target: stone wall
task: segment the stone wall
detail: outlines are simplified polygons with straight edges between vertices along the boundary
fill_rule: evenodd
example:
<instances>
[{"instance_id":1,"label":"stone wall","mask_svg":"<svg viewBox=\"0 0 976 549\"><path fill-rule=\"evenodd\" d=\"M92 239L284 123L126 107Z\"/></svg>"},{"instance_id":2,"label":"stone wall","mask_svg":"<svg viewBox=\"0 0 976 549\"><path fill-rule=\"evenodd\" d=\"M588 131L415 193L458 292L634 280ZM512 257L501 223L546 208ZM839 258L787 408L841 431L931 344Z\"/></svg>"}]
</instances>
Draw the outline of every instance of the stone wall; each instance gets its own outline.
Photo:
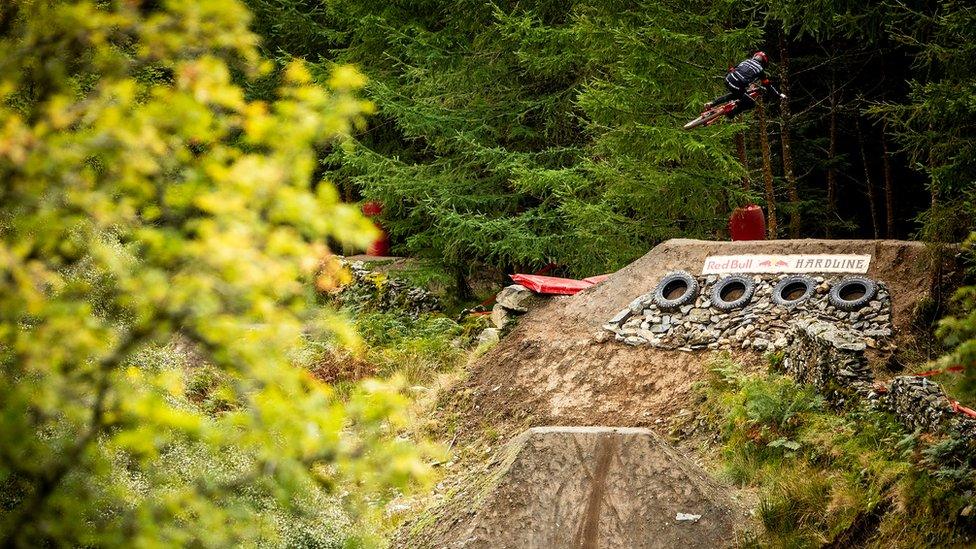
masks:
<instances>
[{"instance_id":1,"label":"stone wall","mask_svg":"<svg viewBox=\"0 0 976 549\"><path fill-rule=\"evenodd\" d=\"M939 431L948 426L948 421L955 416L949 399L939 384L925 377L911 376L901 376L893 379L887 387L887 391L879 397L879 401L882 406L896 415L903 424L910 429L921 429L927 431Z\"/></svg>"},{"instance_id":2,"label":"stone wall","mask_svg":"<svg viewBox=\"0 0 976 549\"><path fill-rule=\"evenodd\" d=\"M788 374L799 382L811 384L832 403L843 406L850 398L867 399L871 406L890 412L908 429L951 434L955 436L976 439L976 421L955 412L951 401L939 384L926 377L914 376L899 376L886 383L875 383L864 354L866 346L857 333L823 321L801 320L792 323L788 345L784 354L783 367Z\"/></svg>"},{"instance_id":3,"label":"stone wall","mask_svg":"<svg viewBox=\"0 0 976 549\"><path fill-rule=\"evenodd\" d=\"M440 303L436 296L426 289L413 285L397 276L371 270L363 261L348 261L344 260L340 263L348 270L352 278L351 282L340 288L333 296L341 305L372 310L388 311L393 310L406 312L412 316L440 310Z\"/></svg>"},{"instance_id":4,"label":"stone wall","mask_svg":"<svg viewBox=\"0 0 976 549\"><path fill-rule=\"evenodd\" d=\"M822 320L801 319L794 322L788 336L790 343L784 354L783 367L797 381L813 385L829 399L840 405L852 392L867 397L872 390L873 376L864 354L866 345L859 334Z\"/></svg>"},{"instance_id":5,"label":"stone wall","mask_svg":"<svg viewBox=\"0 0 976 549\"><path fill-rule=\"evenodd\" d=\"M700 290L694 304L688 304L673 312L662 312L653 301L653 291L639 297L603 326L618 341L631 345L650 345L661 348L688 351L703 349L751 349L759 351L784 349L789 341L787 336L791 321L804 319L825 321L858 332L868 347L887 349L892 347L891 303L887 287L879 282L877 296L868 305L857 311L849 312L838 310L828 302L829 286L843 277L826 278L822 276L813 277L817 285L813 295L802 303L789 307L778 306L771 299L774 286L787 275L754 275L753 280L756 284L755 292L750 302L742 308L726 312L711 306L710 296L713 286L720 278L715 275L697 277Z\"/></svg>"}]
</instances>

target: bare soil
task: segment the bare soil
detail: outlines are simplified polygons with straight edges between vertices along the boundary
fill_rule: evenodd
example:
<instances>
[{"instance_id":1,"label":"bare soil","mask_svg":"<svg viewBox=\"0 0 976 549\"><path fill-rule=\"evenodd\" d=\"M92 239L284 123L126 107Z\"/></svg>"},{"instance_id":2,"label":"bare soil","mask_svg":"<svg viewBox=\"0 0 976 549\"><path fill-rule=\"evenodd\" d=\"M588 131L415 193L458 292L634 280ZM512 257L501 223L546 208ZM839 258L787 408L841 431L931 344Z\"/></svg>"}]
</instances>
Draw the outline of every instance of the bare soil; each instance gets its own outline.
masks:
<instances>
[{"instance_id":1,"label":"bare soil","mask_svg":"<svg viewBox=\"0 0 976 549\"><path fill-rule=\"evenodd\" d=\"M463 497L454 498L457 510L427 529L426 536L413 539L411 546L447 548L542 548L571 547L670 548L674 547L707 548L726 546L734 541L736 524L741 523L743 510L730 500L728 493L694 464L649 429L582 427L546 427L530 429L514 439L480 485L471 486ZM698 516L690 520L677 520L678 512Z\"/></svg>"}]
</instances>

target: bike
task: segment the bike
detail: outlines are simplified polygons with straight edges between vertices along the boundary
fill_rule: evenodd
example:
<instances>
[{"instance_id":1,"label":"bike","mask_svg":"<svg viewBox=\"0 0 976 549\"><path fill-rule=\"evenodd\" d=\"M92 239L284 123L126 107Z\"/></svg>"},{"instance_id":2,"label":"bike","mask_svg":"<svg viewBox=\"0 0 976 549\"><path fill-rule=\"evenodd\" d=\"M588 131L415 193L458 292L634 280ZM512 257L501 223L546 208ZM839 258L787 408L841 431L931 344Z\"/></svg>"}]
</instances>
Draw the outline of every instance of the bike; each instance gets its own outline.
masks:
<instances>
[{"instance_id":1,"label":"bike","mask_svg":"<svg viewBox=\"0 0 976 549\"><path fill-rule=\"evenodd\" d=\"M702 112L700 116L684 125L684 130L689 130L702 125L708 126L717 122L735 108L738 103L739 99L735 99L714 106ZM745 93L755 101L758 101L759 97L766 91L765 87L756 83L751 83Z\"/></svg>"}]
</instances>

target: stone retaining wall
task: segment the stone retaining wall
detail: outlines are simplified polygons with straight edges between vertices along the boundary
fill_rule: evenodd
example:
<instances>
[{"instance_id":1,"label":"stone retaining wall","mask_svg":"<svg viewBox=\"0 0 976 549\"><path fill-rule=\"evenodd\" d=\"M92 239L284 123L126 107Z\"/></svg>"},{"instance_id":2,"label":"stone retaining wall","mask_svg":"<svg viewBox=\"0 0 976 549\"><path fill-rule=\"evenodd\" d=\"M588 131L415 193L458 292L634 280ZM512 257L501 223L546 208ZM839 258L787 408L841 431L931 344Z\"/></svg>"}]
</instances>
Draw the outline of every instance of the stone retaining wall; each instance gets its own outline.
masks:
<instances>
[{"instance_id":1,"label":"stone retaining wall","mask_svg":"<svg viewBox=\"0 0 976 549\"><path fill-rule=\"evenodd\" d=\"M811 384L829 399L840 404L852 391L866 398L871 391L873 376L864 354L866 345L859 334L824 321L807 319L793 322L788 337L790 344L785 351L783 365L786 372L800 382Z\"/></svg>"},{"instance_id":2,"label":"stone retaining wall","mask_svg":"<svg viewBox=\"0 0 976 549\"><path fill-rule=\"evenodd\" d=\"M886 394L881 395L880 400L881 405L896 415L903 424L910 429L921 429L927 431L939 431L948 426L948 421L956 416L947 396L939 384L925 377L911 376L902 376L893 379L888 386Z\"/></svg>"},{"instance_id":3,"label":"stone retaining wall","mask_svg":"<svg viewBox=\"0 0 976 549\"><path fill-rule=\"evenodd\" d=\"M976 421L956 413L950 400L939 384L926 377L914 376L899 376L885 384L875 383L864 354L866 346L857 333L823 321L800 320L793 323L789 336L790 342L784 354L783 366L787 373L799 382L811 384L832 403L842 406L851 397L867 399L872 406L891 412L907 429L946 433L959 437L976 439Z\"/></svg>"},{"instance_id":4,"label":"stone retaining wall","mask_svg":"<svg viewBox=\"0 0 976 549\"><path fill-rule=\"evenodd\" d=\"M868 347L890 349L892 345L891 303L887 287L879 282L877 296L862 309L851 312L838 310L829 303L828 294L830 286L842 277L826 278L822 276L813 277L817 285L814 293L808 300L791 307L776 305L771 299L774 286L787 275L754 275L753 280L756 284L754 296L746 306L732 311L722 311L712 306L710 299L712 288L719 279L716 275L697 277L700 289L696 301L673 312L662 312L653 301L653 291L639 297L602 327L619 341L631 345L650 345L661 348L688 351L703 349L750 349L760 351L784 349L787 345L790 322L800 319L821 320L856 331Z\"/></svg>"}]
</instances>

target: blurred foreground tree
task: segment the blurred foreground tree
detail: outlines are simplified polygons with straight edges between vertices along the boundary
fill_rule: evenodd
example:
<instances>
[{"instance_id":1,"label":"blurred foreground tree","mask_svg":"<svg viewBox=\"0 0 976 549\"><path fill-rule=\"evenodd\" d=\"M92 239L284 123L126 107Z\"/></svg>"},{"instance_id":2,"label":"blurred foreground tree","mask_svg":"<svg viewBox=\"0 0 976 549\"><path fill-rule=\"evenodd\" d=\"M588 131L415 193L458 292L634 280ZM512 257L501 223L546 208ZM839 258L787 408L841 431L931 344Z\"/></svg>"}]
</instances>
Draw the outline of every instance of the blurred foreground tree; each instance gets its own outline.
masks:
<instances>
[{"instance_id":1,"label":"blurred foreground tree","mask_svg":"<svg viewBox=\"0 0 976 549\"><path fill-rule=\"evenodd\" d=\"M310 304L311 288L328 289L341 274L328 253L325 240L363 246L375 231L354 209L339 204L332 184L314 180L317 147L360 126L371 105L353 96L365 79L350 67L335 67L327 87L315 85L301 64L288 65L270 101L249 101L231 75L250 81L265 72L245 8L235 0L103 1L17 0L0 5L0 238L0 546L206 545L275 542L276 526L263 519L253 494L261 493L286 506L301 487L357 484L349 492L366 495L407 483L425 473L414 447L390 437L404 406L393 387L366 387L344 402L296 365L296 351L307 337L335 337L345 325ZM146 349L169 343L179 333L231 382L222 385L227 408L209 416L186 404L182 376L146 361ZM212 475L206 465L240 457L234 467ZM175 448L192 448L198 459L192 464L173 452ZM174 475L160 474L164 460Z\"/></svg>"},{"instance_id":2,"label":"blurred foreground tree","mask_svg":"<svg viewBox=\"0 0 976 549\"><path fill-rule=\"evenodd\" d=\"M965 380L962 387L965 396L971 402L976 396L976 284L969 284L958 289L953 296L953 308L950 314L940 320L937 333L949 348L949 352L939 359L940 366L946 367L960 365L965 368L964 375ZM963 244L963 252L964 264L971 277L976 277L976 232L973 232Z\"/></svg>"}]
</instances>

